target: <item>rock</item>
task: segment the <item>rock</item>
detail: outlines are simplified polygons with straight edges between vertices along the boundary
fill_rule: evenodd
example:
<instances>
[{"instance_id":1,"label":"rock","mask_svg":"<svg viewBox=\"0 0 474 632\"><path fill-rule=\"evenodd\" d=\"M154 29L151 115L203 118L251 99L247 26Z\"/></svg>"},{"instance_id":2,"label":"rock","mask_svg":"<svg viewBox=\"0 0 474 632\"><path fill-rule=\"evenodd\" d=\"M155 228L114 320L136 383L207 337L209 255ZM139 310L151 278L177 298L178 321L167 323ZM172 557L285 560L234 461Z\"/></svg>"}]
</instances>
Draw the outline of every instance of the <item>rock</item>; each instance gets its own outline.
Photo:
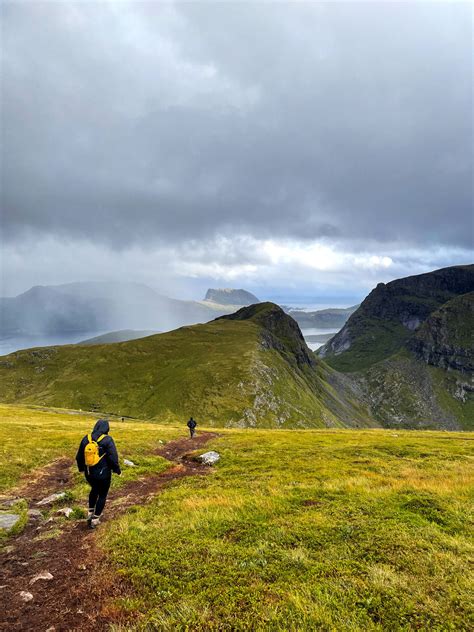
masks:
<instances>
[{"instance_id":1,"label":"rock","mask_svg":"<svg viewBox=\"0 0 474 632\"><path fill-rule=\"evenodd\" d=\"M28 602L32 600L33 600L33 595L29 592L25 591L21 591L20 593L20 597L24 602Z\"/></svg>"},{"instance_id":2,"label":"rock","mask_svg":"<svg viewBox=\"0 0 474 632\"><path fill-rule=\"evenodd\" d=\"M58 514L62 514L63 515L68 519L73 512L73 509L69 507L65 507L67 508L62 508L57 511Z\"/></svg>"},{"instance_id":3,"label":"rock","mask_svg":"<svg viewBox=\"0 0 474 632\"><path fill-rule=\"evenodd\" d=\"M29 509L27 513L29 518L35 519L39 519L42 518L42 513L40 510L36 509Z\"/></svg>"},{"instance_id":4,"label":"rock","mask_svg":"<svg viewBox=\"0 0 474 632\"><path fill-rule=\"evenodd\" d=\"M11 507L21 500L21 498L16 497L14 498L8 499L2 502L1 505L3 507Z\"/></svg>"},{"instance_id":5,"label":"rock","mask_svg":"<svg viewBox=\"0 0 474 632\"><path fill-rule=\"evenodd\" d=\"M198 457L198 460L205 465L207 465L211 466L218 462L220 460L220 456L217 452L213 451L210 451L203 454Z\"/></svg>"},{"instance_id":6,"label":"rock","mask_svg":"<svg viewBox=\"0 0 474 632\"><path fill-rule=\"evenodd\" d=\"M157 441L161 444L163 444L165 443L161 440Z\"/></svg>"},{"instance_id":7,"label":"rock","mask_svg":"<svg viewBox=\"0 0 474 632\"><path fill-rule=\"evenodd\" d=\"M7 546L3 549L6 554L8 554L12 553L15 549L15 547L11 545L10 545L8 546Z\"/></svg>"},{"instance_id":8,"label":"rock","mask_svg":"<svg viewBox=\"0 0 474 632\"><path fill-rule=\"evenodd\" d=\"M130 460L126 459L123 460L124 465L131 467L136 467L136 465Z\"/></svg>"},{"instance_id":9,"label":"rock","mask_svg":"<svg viewBox=\"0 0 474 632\"><path fill-rule=\"evenodd\" d=\"M0 513L0 529L8 530L15 526L20 519L20 515L11 513Z\"/></svg>"},{"instance_id":10,"label":"rock","mask_svg":"<svg viewBox=\"0 0 474 632\"><path fill-rule=\"evenodd\" d=\"M46 571L42 571L33 577L30 581L30 585L33 585L36 581L41 580L49 580L53 579L53 575L50 572Z\"/></svg>"},{"instance_id":11,"label":"rock","mask_svg":"<svg viewBox=\"0 0 474 632\"><path fill-rule=\"evenodd\" d=\"M256 296L246 290L240 289L223 288L215 289L209 288L205 296L204 301L216 303L220 305L225 305L246 306L258 303L260 302Z\"/></svg>"},{"instance_id":12,"label":"rock","mask_svg":"<svg viewBox=\"0 0 474 632\"><path fill-rule=\"evenodd\" d=\"M65 498L66 494L65 492L60 492L51 495L47 497L36 503L37 506L42 506L52 504L57 501L62 499Z\"/></svg>"}]
</instances>

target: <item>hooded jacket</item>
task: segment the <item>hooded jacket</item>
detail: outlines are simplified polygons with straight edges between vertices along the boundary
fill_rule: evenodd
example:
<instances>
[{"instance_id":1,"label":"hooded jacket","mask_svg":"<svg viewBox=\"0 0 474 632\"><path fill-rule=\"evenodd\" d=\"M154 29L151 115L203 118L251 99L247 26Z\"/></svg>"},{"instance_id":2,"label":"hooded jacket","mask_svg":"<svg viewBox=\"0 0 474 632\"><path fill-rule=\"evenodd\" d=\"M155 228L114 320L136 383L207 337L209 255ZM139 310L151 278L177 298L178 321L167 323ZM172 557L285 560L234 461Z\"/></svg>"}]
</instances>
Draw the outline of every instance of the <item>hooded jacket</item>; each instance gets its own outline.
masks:
<instances>
[{"instance_id":1,"label":"hooded jacket","mask_svg":"<svg viewBox=\"0 0 474 632\"><path fill-rule=\"evenodd\" d=\"M99 419L96 423L92 431L92 439L97 440L102 434L107 435L98 443L99 449L99 457L106 454L96 465L89 468L86 474L90 477L96 479L104 479L110 477L112 471L119 475L121 472L117 450L113 438L108 436L109 428L109 422L104 419ZM77 464L79 472L86 472L84 449L88 442L88 437L86 434L81 441L76 457Z\"/></svg>"}]
</instances>

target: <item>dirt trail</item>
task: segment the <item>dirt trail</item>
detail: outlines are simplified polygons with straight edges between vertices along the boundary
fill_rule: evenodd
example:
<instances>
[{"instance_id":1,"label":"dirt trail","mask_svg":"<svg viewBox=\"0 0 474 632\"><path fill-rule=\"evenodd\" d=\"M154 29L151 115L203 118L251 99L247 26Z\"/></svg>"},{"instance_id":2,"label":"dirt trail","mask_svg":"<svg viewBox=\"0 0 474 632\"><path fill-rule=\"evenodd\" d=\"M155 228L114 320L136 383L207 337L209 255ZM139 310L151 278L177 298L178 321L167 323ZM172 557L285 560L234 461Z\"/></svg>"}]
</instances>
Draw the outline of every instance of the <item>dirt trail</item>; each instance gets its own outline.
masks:
<instances>
[{"instance_id":1,"label":"dirt trail","mask_svg":"<svg viewBox=\"0 0 474 632\"><path fill-rule=\"evenodd\" d=\"M60 522L30 519L22 533L9 539L7 549L0 553L0 630L16 631L53 632L78 631L82 632L106 630L112 622L120 623L124 616L111 605L114 598L131 591L123 579L115 575L103 553L96 545L96 531L88 530L84 521L61 522L62 533L55 533ZM141 499L146 502L152 498L169 482L183 477L206 474L212 470L189 458L189 454L217 436L215 433L201 433L192 440L182 439L170 442L155 453L176 464L164 472L133 481L110 493L104 513L104 522L118 515ZM21 487L21 497L34 502L65 487L70 479L71 460L61 458L48 466L40 477ZM52 580L39 580L30 586L31 579L44 570L54 575ZM25 603L20 596L21 591L32 592L34 599Z\"/></svg>"}]
</instances>

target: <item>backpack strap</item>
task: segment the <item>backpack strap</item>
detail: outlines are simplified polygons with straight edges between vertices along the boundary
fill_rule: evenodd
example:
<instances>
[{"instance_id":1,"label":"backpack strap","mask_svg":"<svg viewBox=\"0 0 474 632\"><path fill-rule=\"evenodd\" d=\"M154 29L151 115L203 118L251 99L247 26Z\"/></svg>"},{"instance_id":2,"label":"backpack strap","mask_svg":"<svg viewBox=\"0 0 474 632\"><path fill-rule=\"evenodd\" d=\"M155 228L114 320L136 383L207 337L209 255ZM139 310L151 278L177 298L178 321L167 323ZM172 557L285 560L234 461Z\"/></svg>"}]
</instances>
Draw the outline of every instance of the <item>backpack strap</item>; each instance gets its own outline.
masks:
<instances>
[{"instance_id":1,"label":"backpack strap","mask_svg":"<svg viewBox=\"0 0 474 632\"><path fill-rule=\"evenodd\" d=\"M92 435L90 434L87 435L88 441L90 444L92 441Z\"/></svg>"},{"instance_id":2,"label":"backpack strap","mask_svg":"<svg viewBox=\"0 0 474 632\"><path fill-rule=\"evenodd\" d=\"M108 435L103 434L95 441L98 443L104 438Z\"/></svg>"}]
</instances>

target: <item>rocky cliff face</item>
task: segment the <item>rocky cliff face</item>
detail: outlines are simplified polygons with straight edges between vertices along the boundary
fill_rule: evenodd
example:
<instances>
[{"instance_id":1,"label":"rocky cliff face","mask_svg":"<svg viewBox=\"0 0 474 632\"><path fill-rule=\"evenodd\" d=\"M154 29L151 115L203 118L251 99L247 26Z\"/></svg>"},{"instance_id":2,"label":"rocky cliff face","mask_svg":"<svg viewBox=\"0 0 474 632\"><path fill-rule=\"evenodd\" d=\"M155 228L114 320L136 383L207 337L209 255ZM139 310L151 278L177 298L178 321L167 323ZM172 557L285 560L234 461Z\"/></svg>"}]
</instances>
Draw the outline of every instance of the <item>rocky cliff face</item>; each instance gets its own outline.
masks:
<instances>
[{"instance_id":1,"label":"rocky cliff face","mask_svg":"<svg viewBox=\"0 0 474 632\"><path fill-rule=\"evenodd\" d=\"M296 362L297 367L314 366L316 362L314 355L307 346L298 324L277 305L267 302L241 308L236 313L220 317L216 320L251 320L262 326L261 343L263 348L270 348L278 350L292 363Z\"/></svg>"},{"instance_id":2,"label":"rocky cliff face","mask_svg":"<svg viewBox=\"0 0 474 632\"><path fill-rule=\"evenodd\" d=\"M208 289L204 300L209 301L223 305L240 305L245 306L257 303L259 303L259 299L253 294L242 289L235 289L225 288L223 289Z\"/></svg>"},{"instance_id":3,"label":"rocky cliff face","mask_svg":"<svg viewBox=\"0 0 474 632\"><path fill-rule=\"evenodd\" d=\"M428 364L445 369L452 369L464 372L474 372L474 292L470 292L449 301L429 316L416 333L407 343L408 348L413 351L416 356Z\"/></svg>"},{"instance_id":4,"label":"rocky cliff face","mask_svg":"<svg viewBox=\"0 0 474 632\"><path fill-rule=\"evenodd\" d=\"M367 368L375 363L396 353L414 334L425 320L435 311L448 301L457 296L474 291L474 265L445 268L429 273L396 280L386 284L381 283L368 295L359 308L349 319L341 331L320 350L320 355L336 368L351 371Z\"/></svg>"}]
</instances>

